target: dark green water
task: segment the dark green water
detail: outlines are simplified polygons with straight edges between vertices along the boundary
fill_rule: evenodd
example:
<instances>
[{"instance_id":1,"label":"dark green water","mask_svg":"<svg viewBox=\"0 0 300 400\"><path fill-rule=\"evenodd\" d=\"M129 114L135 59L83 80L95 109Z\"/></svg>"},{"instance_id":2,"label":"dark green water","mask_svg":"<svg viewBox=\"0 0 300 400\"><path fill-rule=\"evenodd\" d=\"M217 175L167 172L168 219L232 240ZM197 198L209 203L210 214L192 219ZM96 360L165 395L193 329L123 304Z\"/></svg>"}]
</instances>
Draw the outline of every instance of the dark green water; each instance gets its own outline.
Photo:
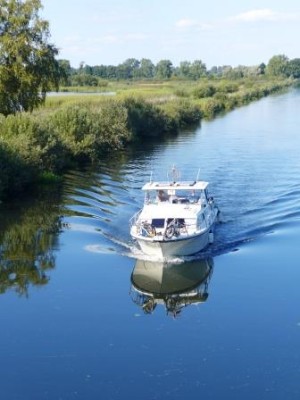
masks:
<instances>
[{"instance_id":1,"label":"dark green water","mask_svg":"<svg viewBox=\"0 0 300 400\"><path fill-rule=\"evenodd\" d=\"M269 97L209 122L203 122L199 129L181 134L162 143L148 144L104 162L96 171L74 171L69 173L62 188L0 207L0 394L4 400L143 399L184 399L188 398L223 399L299 399L300 395L300 283L300 134L300 90L293 90L285 94ZM149 178L151 170L155 177L165 179L167 170L174 163L180 168L183 178L196 177L199 167L202 178L211 182L211 191L223 213L223 221L216 229L215 243L200 256L177 260L167 267L154 260L146 260L130 241L128 220L141 205L143 198L140 188Z\"/></svg>"}]
</instances>

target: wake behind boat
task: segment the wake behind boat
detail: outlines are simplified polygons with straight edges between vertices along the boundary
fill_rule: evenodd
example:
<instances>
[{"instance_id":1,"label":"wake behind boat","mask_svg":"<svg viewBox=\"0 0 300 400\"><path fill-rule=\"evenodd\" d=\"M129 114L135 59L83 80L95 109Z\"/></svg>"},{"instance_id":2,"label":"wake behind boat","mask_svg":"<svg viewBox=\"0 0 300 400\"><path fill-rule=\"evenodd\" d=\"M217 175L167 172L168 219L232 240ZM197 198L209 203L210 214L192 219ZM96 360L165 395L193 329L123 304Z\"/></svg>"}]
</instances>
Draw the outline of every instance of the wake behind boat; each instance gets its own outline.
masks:
<instances>
[{"instance_id":1,"label":"wake behind boat","mask_svg":"<svg viewBox=\"0 0 300 400\"><path fill-rule=\"evenodd\" d=\"M147 255L163 258L192 255L206 248L213 240L213 230L219 211L215 203L213 198L208 196L208 182L196 179L195 181L180 181L178 171L173 166L172 171L172 179L166 182L153 182L151 178L149 183L144 185L142 189L145 193L144 207L134 215L131 220L131 227L130 232L133 239L136 240L142 251Z\"/></svg>"}]
</instances>

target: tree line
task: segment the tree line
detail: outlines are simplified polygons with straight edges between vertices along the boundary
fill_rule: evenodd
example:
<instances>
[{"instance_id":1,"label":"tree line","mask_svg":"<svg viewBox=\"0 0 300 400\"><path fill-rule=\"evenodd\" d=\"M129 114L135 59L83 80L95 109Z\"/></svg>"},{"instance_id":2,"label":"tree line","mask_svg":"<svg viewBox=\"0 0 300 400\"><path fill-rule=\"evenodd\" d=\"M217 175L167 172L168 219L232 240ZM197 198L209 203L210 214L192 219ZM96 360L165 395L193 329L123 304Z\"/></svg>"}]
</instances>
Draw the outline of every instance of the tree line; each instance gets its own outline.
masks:
<instances>
[{"instance_id":1,"label":"tree line","mask_svg":"<svg viewBox=\"0 0 300 400\"><path fill-rule=\"evenodd\" d=\"M300 64L299 59L290 60L284 55L273 56L267 65L263 63L256 67L214 67L209 70L201 60L181 62L176 68L170 60L161 60L156 65L148 59L138 60L131 58L117 66L89 66L81 63L78 69L72 68L68 60L57 60L58 48L49 42L50 35L48 22L39 17L41 0L0 0L0 199L6 199L41 181L55 179L68 168L86 163L95 163L104 156L133 142L165 134L174 133L191 124L198 124L201 118L211 118L221 112L225 112L285 87L293 82L289 79L278 79L277 77L300 77ZM55 111L45 110L34 113L30 112L45 102L46 93L59 88L62 83L70 83L74 85L105 85L109 79L136 80L145 79L153 81L175 79L189 80L186 85L176 84L171 96L164 100L146 97L142 98L136 94L106 99L96 95L84 104L82 99L64 106L60 105ZM265 75L275 77L274 79L259 79Z\"/></svg>"},{"instance_id":2,"label":"tree line","mask_svg":"<svg viewBox=\"0 0 300 400\"><path fill-rule=\"evenodd\" d=\"M276 55L271 58L267 64L263 63L255 66L241 66L233 67L229 65L219 66L214 66L208 69L202 60L186 61L180 62L178 66L174 66L171 60L164 59L155 64L149 59L144 58L140 60L134 58L130 58L118 65L99 65L91 66L81 62L78 68L73 68L68 60L60 60L60 66L64 73L63 84L69 86L98 86L105 85L105 81L114 80L158 80L179 79L192 80L196 81L202 78L223 78L232 80L250 77L267 76L289 78L300 78L300 58L289 60L287 56L283 55Z\"/></svg>"},{"instance_id":3,"label":"tree line","mask_svg":"<svg viewBox=\"0 0 300 400\"><path fill-rule=\"evenodd\" d=\"M266 66L263 62L257 66L217 66L207 69L206 65L202 60L186 61L179 62L179 66L174 66L170 60L164 59L155 64L149 59L144 58L140 60L130 58L116 66L103 64L94 66L90 66L82 62L78 68L73 68L68 60L58 60L58 48L50 42L49 22L39 17L39 12L42 7L41 0L0 0L0 114L7 115L25 111L31 111L44 103L47 92L54 90L58 90L60 85L81 86L106 86L109 80L159 80L180 79L197 81L203 78L216 78L237 79L267 75L267 76L300 78L300 59L289 60L286 55L277 55L271 58Z\"/></svg>"}]
</instances>

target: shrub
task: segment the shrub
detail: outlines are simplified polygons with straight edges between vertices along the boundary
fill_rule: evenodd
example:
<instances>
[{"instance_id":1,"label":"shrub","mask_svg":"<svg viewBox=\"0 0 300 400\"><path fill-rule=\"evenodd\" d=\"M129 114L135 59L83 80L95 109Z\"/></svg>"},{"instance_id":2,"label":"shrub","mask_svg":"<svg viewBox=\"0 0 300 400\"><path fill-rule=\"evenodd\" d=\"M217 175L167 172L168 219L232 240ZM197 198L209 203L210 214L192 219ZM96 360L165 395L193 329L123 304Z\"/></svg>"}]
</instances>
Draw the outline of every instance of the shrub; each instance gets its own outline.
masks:
<instances>
[{"instance_id":1,"label":"shrub","mask_svg":"<svg viewBox=\"0 0 300 400\"><path fill-rule=\"evenodd\" d=\"M69 105L48 118L48 126L60 139L67 150L71 158L78 161L95 161L101 152L111 149L121 148L130 138L130 133L127 127L127 110L120 102L113 100L102 101L97 107L89 107L78 105Z\"/></svg>"},{"instance_id":2,"label":"shrub","mask_svg":"<svg viewBox=\"0 0 300 400\"><path fill-rule=\"evenodd\" d=\"M201 112L199 107L195 104L190 101L181 99L183 100L174 100L167 103L161 106L162 109L166 116L168 116L173 122L174 127L179 128L184 128L190 125L199 123L201 119Z\"/></svg>"},{"instance_id":3,"label":"shrub","mask_svg":"<svg viewBox=\"0 0 300 400\"><path fill-rule=\"evenodd\" d=\"M36 173L33 167L26 162L18 155L16 151L12 151L6 144L0 141L0 199L20 192L26 189L36 178Z\"/></svg>"},{"instance_id":4,"label":"shrub","mask_svg":"<svg viewBox=\"0 0 300 400\"><path fill-rule=\"evenodd\" d=\"M167 120L162 112L160 108L140 98L129 97L124 99L124 106L126 107L128 115L128 127L132 134L135 139L146 136L157 136L161 134L166 131L168 124L166 124Z\"/></svg>"},{"instance_id":5,"label":"shrub","mask_svg":"<svg viewBox=\"0 0 300 400\"><path fill-rule=\"evenodd\" d=\"M65 151L63 146L59 139L51 130L48 126L35 119L29 114L24 113L13 116L9 116L3 120L1 125L2 137L9 148L18 154L18 157L37 171L37 173L45 170L49 170L55 172L61 171L64 167Z\"/></svg>"},{"instance_id":6,"label":"shrub","mask_svg":"<svg viewBox=\"0 0 300 400\"><path fill-rule=\"evenodd\" d=\"M210 98L202 101L200 105L200 108L203 116L207 118L212 118L217 114L225 110L225 106L223 102L220 100L214 98Z\"/></svg>"},{"instance_id":7,"label":"shrub","mask_svg":"<svg viewBox=\"0 0 300 400\"><path fill-rule=\"evenodd\" d=\"M215 86L208 84L202 84L194 89L193 92L193 96L198 99L202 98L211 97L216 93L216 89Z\"/></svg>"},{"instance_id":8,"label":"shrub","mask_svg":"<svg viewBox=\"0 0 300 400\"><path fill-rule=\"evenodd\" d=\"M226 80L220 82L217 87L217 92L224 93L233 93L239 90L239 84L235 82L226 81Z\"/></svg>"}]
</instances>

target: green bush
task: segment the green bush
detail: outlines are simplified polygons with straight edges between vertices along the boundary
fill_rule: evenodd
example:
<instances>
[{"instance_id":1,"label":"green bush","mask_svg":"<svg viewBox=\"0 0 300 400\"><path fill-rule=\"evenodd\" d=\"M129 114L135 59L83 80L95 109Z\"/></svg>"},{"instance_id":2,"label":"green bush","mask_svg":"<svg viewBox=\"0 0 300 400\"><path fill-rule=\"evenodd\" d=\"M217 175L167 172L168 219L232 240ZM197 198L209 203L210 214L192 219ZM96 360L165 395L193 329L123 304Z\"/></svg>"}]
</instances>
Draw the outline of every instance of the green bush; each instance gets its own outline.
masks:
<instances>
[{"instance_id":1,"label":"green bush","mask_svg":"<svg viewBox=\"0 0 300 400\"><path fill-rule=\"evenodd\" d=\"M203 84L201 85L196 87L193 91L193 96L197 99L212 97L216 92L216 87L210 84Z\"/></svg>"},{"instance_id":2,"label":"green bush","mask_svg":"<svg viewBox=\"0 0 300 400\"><path fill-rule=\"evenodd\" d=\"M207 98L209 99L205 99L200 103L200 107L202 115L207 118L212 118L219 113L225 110L225 105L222 101L215 98Z\"/></svg>"},{"instance_id":3,"label":"green bush","mask_svg":"<svg viewBox=\"0 0 300 400\"><path fill-rule=\"evenodd\" d=\"M126 107L128 115L128 127L132 134L135 139L142 137L149 136L151 137L160 135L166 131L169 126L170 121L167 119L159 107L147 102L141 98L129 97L124 99L124 106Z\"/></svg>"},{"instance_id":4,"label":"green bush","mask_svg":"<svg viewBox=\"0 0 300 400\"><path fill-rule=\"evenodd\" d=\"M5 117L0 114L0 199L21 191L38 181L54 182L63 171L72 165L79 165L83 162L96 162L106 153L123 148L134 140L150 138L173 132L199 122L201 118L211 118L220 113L245 104L291 85L291 81L251 80L240 80L233 82L226 80L215 80L212 86L207 80L198 85L192 93L194 98L188 96L194 84L184 85L167 88L163 85L146 90L144 85L130 90L131 96L118 95L113 98L106 98L99 96L67 96L47 101L48 106L31 113L22 113ZM136 95L143 92L143 97Z\"/></svg>"},{"instance_id":5,"label":"green bush","mask_svg":"<svg viewBox=\"0 0 300 400\"><path fill-rule=\"evenodd\" d=\"M113 100L102 102L97 108L89 108L83 105L69 105L56 112L48 118L48 129L54 132L60 139L72 159L80 161L95 161L101 152L123 147L124 144L130 140L130 133L127 127L127 110L120 102Z\"/></svg>"},{"instance_id":6,"label":"green bush","mask_svg":"<svg viewBox=\"0 0 300 400\"><path fill-rule=\"evenodd\" d=\"M180 128L184 128L191 125L199 123L201 119L201 113L200 109L197 105L192 102L188 100L181 99L179 100L174 100L164 104L161 108L167 117L169 117L172 122L173 120L173 125L177 130Z\"/></svg>"},{"instance_id":7,"label":"green bush","mask_svg":"<svg viewBox=\"0 0 300 400\"><path fill-rule=\"evenodd\" d=\"M24 113L13 116L9 116L2 121L1 126L2 137L8 147L18 154L19 158L36 170L37 173L45 170L49 170L55 172L61 171L65 165L65 150L60 140L44 122L40 122L29 114Z\"/></svg>"},{"instance_id":8,"label":"green bush","mask_svg":"<svg viewBox=\"0 0 300 400\"><path fill-rule=\"evenodd\" d=\"M221 81L217 86L217 92L220 93L233 93L239 90L240 85L236 82L228 81L224 80L226 81Z\"/></svg>"},{"instance_id":9,"label":"green bush","mask_svg":"<svg viewBox=\"0 0 300 400\"><path fill-rule=\"evenodd\" d=\"M36 172L32 166L21 158L17 152L12 150L4 143L0 140L0 198L6 198L13 195L21 192L27 189L37 176Z\"/></svg>"}]
</instances>

